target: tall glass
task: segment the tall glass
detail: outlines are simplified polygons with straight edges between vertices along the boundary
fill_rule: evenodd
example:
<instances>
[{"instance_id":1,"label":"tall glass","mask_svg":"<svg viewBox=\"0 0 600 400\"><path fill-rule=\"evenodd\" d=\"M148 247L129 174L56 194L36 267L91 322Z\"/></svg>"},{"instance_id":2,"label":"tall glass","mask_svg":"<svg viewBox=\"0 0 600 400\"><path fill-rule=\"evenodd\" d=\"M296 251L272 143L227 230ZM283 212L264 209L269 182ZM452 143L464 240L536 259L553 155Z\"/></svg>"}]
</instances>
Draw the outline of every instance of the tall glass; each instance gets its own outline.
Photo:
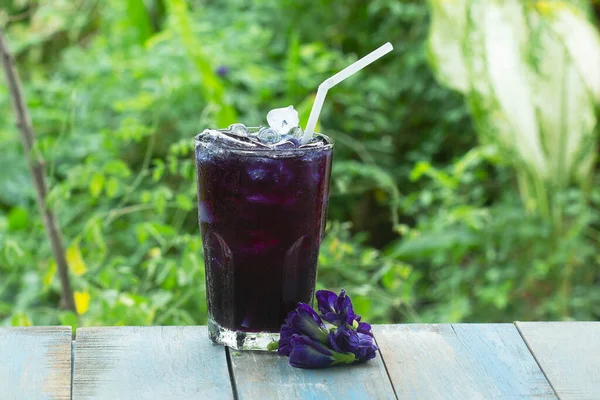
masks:
<instances>
[{"instance_id":1,"label":"tall glass","mask_svg":"<svg viewBox=\"0 0 600 400\"><path fill-rule=\"evenodd\" d=\"M240 147L225 140L220 140L219 131L207 130L197 136L195 141L198 193L199 221L205 256L209 335L213 342L224 344L236 349L265 349L269 342L278 338L278 332L288 312L295 308L298 302L312 303L315 287L318 254L325 224L333 149L333 144L329 138L319 134L319 140L306 147L269 148L260 146L253 148Z\"/></svg>"}]
</instances>

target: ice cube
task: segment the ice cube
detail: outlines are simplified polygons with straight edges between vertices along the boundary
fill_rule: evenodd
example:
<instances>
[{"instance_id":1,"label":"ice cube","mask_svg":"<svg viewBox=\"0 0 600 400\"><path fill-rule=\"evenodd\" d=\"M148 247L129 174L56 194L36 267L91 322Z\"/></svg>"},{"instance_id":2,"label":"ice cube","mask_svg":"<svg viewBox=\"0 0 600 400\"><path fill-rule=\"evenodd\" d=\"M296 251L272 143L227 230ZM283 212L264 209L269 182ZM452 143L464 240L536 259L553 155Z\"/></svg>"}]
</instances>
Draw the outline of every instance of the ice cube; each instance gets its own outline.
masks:
<instances>
[{"instance_id":1,"label":"ice cube","mask_svg":"<svg viewBox=\"0 0 600 400\"><path fill-rule=\"evenodd\" d=\"M214 146L215 142L227 147L238 148L245 148L254 149L258 147L261 148L270 148L271 145L260 142L257 137L245 136L247 137L238 136L233 134L228 130L213 130L207 129L196 136L196 140L197 146L212 150L221 148L223 146Z\"/></svg>"},{"instance_id":2,"label":"ice cube","mask_svg":"<svg viewBox=\"0 0 600 400\"><path fill-rule=\"evenodd\" d=\"M228 131L223 131L207 129L203 131L203 132L196 136L196 144L208 148L213 148L212 144L217 143L226 144L232 147L238 147L242 148L244 147L253 148L257 147L257 144L253 143L246 138L241 137L233 135Z\"/></svg>"},{"instance_id":3,"label":"ice cube","mask_svg":"<svg viewBox=\"0 0 600 400\"><path fill-rule=\"evenodd\" d=\"M295 148L300 147L300 143L299 140L294 137L289 135L286 135L282 137L281 141L277 143L277 148Z\"/></svg>"},{"instance_id":4,"label":"ice cube","mask_svg":"<svg viewBox=\"0 0 600 400\"><path fill-rule=\"evenodd\" d=\"M228 130L234 135L238 136L245 137L249 135L249 131L245 125L240 123L236 123L229 126Z\"/></svg>"},{"instance_id":5,"label":"ice cube","mask_svg":"<svg viewBox=\"0 0 600 400\"><path fill-rule=\"evenodd\" d=\"M293 128L299 126L299 119L298 114L294 107L290 105L291 106L271 110L267 115L267 120L270 127L275 130L282 135L286 134Z\"/></svg>"},{"instance_id":6,"label":"ice cube","mask_svg":"<svg viewBox=\"0 0 600 400\"><path fill-rule=\"evenodd\" d=\"M294 149L298 147L295 143L288 139L285 139L277 143L275 147L278 149L286 150L290 149Z\"/></svg>"},{"instance_id":7,"label":"ice cube","mask_svg":"<svg viewBox=\"0 0 600 400\"><path fill-rule=\"evenodd\" d=\"M258 135L258 131L259 132L261 128L262 130L262 126L260 127L255 127L247 128L249 132L248 135L251 137L255 137L255 139Z\"/></svg>"},{"instance_id":8,"label":"ice cube","mask_svg":"<svg viewBox=\"0 0 600 400\"><path fill-rule=\"evenodd\" d=\"M303 129L299 126L295 126L290 129L287 134L291 136L296 139L299 139L303 137L304 133Z\"/></svg>"},{"instance_id":9,"label":"ice cube","mask_svg":"<svg viewBox=\"0 0 600 400\"><path fill-rule=\"evenodd\" d=\"M280 138L280 134L275 129L269 128L261 128L258 133L258 137L261 142L265 144L273 144L279 142Z\"/></svg>"}]
</instances>

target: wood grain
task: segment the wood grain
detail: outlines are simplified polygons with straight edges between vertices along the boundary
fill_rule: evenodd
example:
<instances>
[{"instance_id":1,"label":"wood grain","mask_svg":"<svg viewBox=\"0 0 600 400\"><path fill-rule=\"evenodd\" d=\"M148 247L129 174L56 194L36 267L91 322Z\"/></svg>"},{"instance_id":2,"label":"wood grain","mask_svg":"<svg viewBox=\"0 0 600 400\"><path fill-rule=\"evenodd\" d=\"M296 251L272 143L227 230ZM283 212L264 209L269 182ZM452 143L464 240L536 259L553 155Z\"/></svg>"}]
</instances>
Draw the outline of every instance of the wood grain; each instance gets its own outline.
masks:
<instances>
[{"instance_id":1,"label":"wood grain","mask_svg":"<svg viewBox=\"0 0 600 400\"><path fill-rule=\"evenodd\" d=\"M553 391L513 324L488 324L416 325L381 325L372 327L398 398L405 399L491 399L497 398L528 399L556 398Z\"/></svg>"},{"instance_id":2,"label":"wood grain","mask_svg":"<svg viewBox=\"0 0 600 400\"><path fill-rule=\"evenodd\" d=\"M188 327L134 327L82 328L77 330L76 338L73 389L73 399L137 399L228 399L233 397L224 347L212 344L208 338L206 327L186 326Z\"/></svg>"},{"instance_id":3,"label":"wood grain","mask_svg":"<svg viewBox=\"0 0 600 400\"><path fill-rule=\"evenodd\" d=\"M558 395L562 399L600 399L600 322L516 322L517 326L544 373Z\"/></svg>"},{"instance_id":4,"label":"wood grain","mask_svg":"<svg viewBox=\"0 0 600 400\"><path fill-rule=\"evenodd\" d=\"M380 355L366 363L353 366L346 366L317 370L307 370L294 368L289 365L287 357L280 356L274 353L260 352L236 352L229 349L232 369L239 399L370 399L396 399Z\"/></svg>"},{"instance_id":5,"label":"wood grain","mask_svg":"<svg viewBox=\"0 0 600 400\"><path fill-rule=\"evenodd\" d=\"M29 327L27 328L0 328L0 398L14 400L39 400L45 399L69 400L71 393L71 353L72 331L70 327Z\"/></svg>"}]
</instances>

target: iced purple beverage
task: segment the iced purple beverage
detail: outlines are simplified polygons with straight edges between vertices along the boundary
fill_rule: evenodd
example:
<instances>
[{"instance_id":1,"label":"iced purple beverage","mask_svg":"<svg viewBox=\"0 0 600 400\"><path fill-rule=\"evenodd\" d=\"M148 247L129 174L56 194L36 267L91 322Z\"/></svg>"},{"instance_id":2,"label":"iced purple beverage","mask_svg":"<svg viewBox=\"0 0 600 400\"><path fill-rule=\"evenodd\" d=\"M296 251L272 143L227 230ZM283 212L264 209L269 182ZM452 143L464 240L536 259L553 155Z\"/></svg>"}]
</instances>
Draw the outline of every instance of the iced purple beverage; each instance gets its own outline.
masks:
<instances>
[{"instance_id":1,"label":"iced purple beverage","mask_svg":"<svg viewBox=\"0 0 600 400\"><path fill-rule=\"evenodd\" d=\"M248 138L235 136L228 130L207 130L196 137L196 154L199 220L205 254L206 282L210 335L212 340L238 349L262 347L276 336L287 314L300 302L312 303L315 287L318 253L324 229L328 197L333 145L327 136L317 135L304 147L292 139L269 145Z\"/></svg>"}]
</instances>

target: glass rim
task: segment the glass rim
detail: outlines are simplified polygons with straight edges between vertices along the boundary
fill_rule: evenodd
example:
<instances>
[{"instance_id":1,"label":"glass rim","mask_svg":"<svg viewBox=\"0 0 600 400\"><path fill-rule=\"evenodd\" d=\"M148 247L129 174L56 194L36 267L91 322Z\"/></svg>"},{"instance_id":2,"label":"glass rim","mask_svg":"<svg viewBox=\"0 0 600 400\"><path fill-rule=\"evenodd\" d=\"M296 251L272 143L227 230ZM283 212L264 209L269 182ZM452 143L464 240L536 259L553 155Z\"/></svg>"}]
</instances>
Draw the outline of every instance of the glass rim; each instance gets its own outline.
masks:
<instances>
[{"instance_id":1,"label":"glass rim","mask_svg":"<svg viewBox=\"0 0 600 400\"><path fill-rule=\"evenodd\" d=\"M227 132L229 129L206 129L194 136L194 146L196 151L200 145L211 143L222 149L236 153L249 155L254 154L280 154L282 155L287 154L304 153L314 151L321 151L332 150L336 142L329 136L316 132L312 134L326 138L327 143L321 146L312 146L304 147L286 148L284 149L266 146L258 146L250 148L244 148L231 146L224 142L215 141L211 142L204 141L200 139L201 135L211 131L215 132ZM259 127L249 127L249 129L259 129Z\"/></svg>"}]
</instances>

